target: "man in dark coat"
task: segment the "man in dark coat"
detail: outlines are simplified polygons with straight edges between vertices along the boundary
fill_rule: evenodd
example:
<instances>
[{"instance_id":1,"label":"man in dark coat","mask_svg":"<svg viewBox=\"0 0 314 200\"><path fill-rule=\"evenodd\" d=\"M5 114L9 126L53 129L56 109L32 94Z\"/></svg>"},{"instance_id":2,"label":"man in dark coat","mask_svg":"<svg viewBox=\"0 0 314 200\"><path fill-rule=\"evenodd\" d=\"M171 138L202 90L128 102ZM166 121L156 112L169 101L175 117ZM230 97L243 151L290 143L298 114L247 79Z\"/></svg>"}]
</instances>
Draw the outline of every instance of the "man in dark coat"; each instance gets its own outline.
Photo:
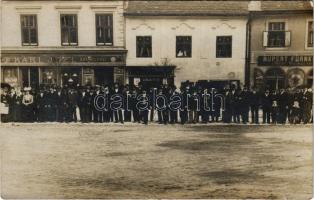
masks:
<instances>
[{"instance_id":1,"label":"man in dark coat","mask_svg":"<svg viewBox=\"0 0 314 200\"><path fill-rule=\"evenodd\" d=\"M37 119L39 122L43 122L47 120L48 113L47 113L48 111L46 107L47 97L48 96L44 93L45 92L41 90L35 101L36 101L37 115Z\"/></svg>"},{"instance_id":2,"label":"man in dark coat","mask_svg":"<svg viewBox=\"0 0 314 200\"><path fill-rule=\"evenodd\" d=\"M278 95L278 101L279 117L278 115L279 119L278 121L280 124L284 124L286 123L288 107L288 96L285 90L284 89L280 89L280 93Z\"/></svg>"},{"instance_id":3,"label":"man in dark coat","mask_svg":"<svg viewBox=\"0 0 314 200\"><path fill-rule=\"evenodd\" d=\"M78 96L77 92L73 89L70 89L68 95L68 119L67 121L72 122L74 122L72 121L77 122L76 107L77 109L78 101Z\"/></svg>"},{"instance_id":4,"label":"man in dark coat","mask_svg":"<svg viewBox=\"0 0 314 200\"><path fill-rule=\"evenodd\" d=\"M251 123L253 123L258 124L259 122L259 112L260 100L260 96L258 92L257 92L255 88L253 88L250 94L250 100L251 116Z\"/></svg>"},{"instance_id":5,"label":"man in dark coat","mask_svg":"<svg viewBox=\"0 0 314 200\"><path fill-rule=\"evenodd\" d=\"M124 123L123 114L122 115L123 103L123 95L121 89L120 89L118 84L115 84L114 89L112 93L112 95L110 99L112 101L111 104L109 105L114 105L112 104L116 105L114 107L116 108L112 108L113 110L115 121L115 123L121 122L119 123ZM119 103L112 103L114 101L119 101L120 99L122 103L122 107L119 106Z\"/></svg>"},{"instance_id":6,"label":"man in dark coat","mask_svg":"<svg viewBox=\"0 0 314 200\"><path fill-rule=\"evenodd\" d=\"M249 113L250 97L250 92L249 92L247 87L246 86L242 89L244 90L240 93L241 99L241 103L240 108L241 106L241 112L242 122L243 124L247 124L249 121Z\"/></svg>"},{"instance_id":7,"label":"man in dark coat","mask_svg":"<svg viewBox=\"0 0 314 200\"><path fill-rule=\"evenodd\" d=\"M87 90L82 90L78 96L78 105L80 113L81 122L85 123L88 122L88 115L89 105L90 107L89 103L89 99L88 95L90 95L85 91Z\"/></svg>"},{"instance_id":8,"label":"man in dark coat","mask_svg":"<svg viewBox=\"0 0 314 200\"><path fill-rule=\"evenodd\" d=\"M303 123L305 124L309 123L309 122L311 118L311 114L313 102L313 95L312 90L310 87L308 90L306 87L302 96L301 103L301 115Z\"/></svg>"},{"instance_id":9,"label":"man in dark coat","mask_svg":"<svg viewBox=\"0 0 314 200\"><path fill-rule=\"evenodd\" d=\"M261 97L261 102L263 114L263 124L268 123L266 124L270 124L271 112L272 102L270 92L269 90L266 90Z\"/></svg>"},{"instance_id":10,"label":"man in dark coat","mask_svg":"<svg viewBox=\"0 0 314 200\"><path fill-rule=\"evenodd\" d=\"M138 109L139 109L141 118L144 124L147 125L148 123L148 119L149 111L152 107L151 98L148 94L147 96L146 90L142 90L142 93L137 97L137 101Z\"/></svg>"},{"instance_id":11,"label":"man in dark coat","mask_svg":"<svg viewBox=\"0 0 314 200\"><path fill-rule=\"evenodd\" d=\"M67 120L67 116L68 104L67 93L65 89L61 90L60 88L57 92L56 99L57 117L57 121L60 122L65 122Z\"/></svg>"},{"instance_id":12,"label":"man in dark coat","mask_svg":"<svg viewBox=\"0 0 314 200\"><path fill-rule=\"evenodd\" d=\"M124 109L124 113L123 111L124 117L124 121L127 122L131 122L131 117L132 113L131 112L129 98L130 100L130 94L131 96L130 90L128 85L126 85L123 92Z\"/></svg>"},{"instance_id":13,"label":"man in dark coat","mask_svg":"<svg viewBox=\"0 0 314 200\"><path fill-rule=\"evenodd\" d=\"M103 108L105 101L104 103L104 98L98 96L103 95L100 90L100 86L96 86L95 91L92 97L93 107L92 106L93 114L93 121L96 123L102 122L102 110L99 109L102 108Z\"/></svg>"},{"instance_id":14,"label":"man in dark coat","mask_svg":"<svg viewBox=\"0 0 314 200\"><path fill-rule=\"evenodd\" d=\"M49 92L46 95L46 117L47 121L51 121L50 122L56 121L56 94L53 88L50 88Z\"/></svg>"}]
</instances>

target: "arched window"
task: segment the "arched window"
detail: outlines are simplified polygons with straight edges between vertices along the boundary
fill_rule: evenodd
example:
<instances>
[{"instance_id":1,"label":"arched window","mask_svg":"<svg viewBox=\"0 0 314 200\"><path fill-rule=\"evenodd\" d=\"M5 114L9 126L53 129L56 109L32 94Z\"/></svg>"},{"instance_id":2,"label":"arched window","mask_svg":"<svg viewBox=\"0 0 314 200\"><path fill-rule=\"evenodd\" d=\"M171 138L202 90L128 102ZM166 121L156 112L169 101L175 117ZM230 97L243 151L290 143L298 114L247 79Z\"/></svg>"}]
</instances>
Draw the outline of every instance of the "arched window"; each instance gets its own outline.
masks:
<instances>
[{"instance_id":1,"label":"arched window","mask_svg":"<svg viewBox=\"0 0 314 200\"><path fill-rule=\"evenodd\" d=\"M277 89L284 88L285 86L285 73L282 69L278 68L274 68L267 70L265 74L265 79L266 87L272 90Z\"/></svg>"},{"instance_id":2,"label":"arched window","mask_svg":"<svg viewBox=\"0 0 314 200\"><path fill-rule=\"evenodd\" d=\"M298 68L294 68L296 69L292 69L287 72L287 80L288 86L293 88L297 87L304 86L305 80L305 74L303 70Z\"/></svg>"}]
</instances>

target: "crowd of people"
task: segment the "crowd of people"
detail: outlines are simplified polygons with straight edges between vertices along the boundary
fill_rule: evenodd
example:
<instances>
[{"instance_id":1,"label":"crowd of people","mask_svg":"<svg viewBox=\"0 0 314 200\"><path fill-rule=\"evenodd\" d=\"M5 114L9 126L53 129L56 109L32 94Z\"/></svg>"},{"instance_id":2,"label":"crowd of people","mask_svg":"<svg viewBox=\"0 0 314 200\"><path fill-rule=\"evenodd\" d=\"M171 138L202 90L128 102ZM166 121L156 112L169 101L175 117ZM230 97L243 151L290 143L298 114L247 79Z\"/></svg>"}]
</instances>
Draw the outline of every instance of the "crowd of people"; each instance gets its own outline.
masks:
<instances>
[{"instance_id":1,"label":"crowd of people","mask_svg":"<svg viewBox=\"0 0 314 200\"><path fill-rule=\"evenodd\" d=\"M141 84L134 86L114 84L112 87L108 86L65 87L49 86L42 87L36 90L28 87L22 89L14 88L1 91L1 103L8 106L8 114L1 114L1 122L58 122L107 123L112 122L119 123L130 122L147 124L151 121L156 121L161 124L190 123L208 123L212 122L254 124L283 124L287 123L296 124L305 124L313 122L313 114L312 110L313 100L312 88L291 88L275 90L270 90L258 91L254 88L243 87L239 88L232 86L221 89L209 88L187 82L178 88L166 84L162 85L158 88L144 88ZM116 106L112 109L105 106L106 102L109 105L117 104L123 106ZM162 96L165 98L151 98L156 95ZM113 98L118 96L125 97L117 100ZM99 98L100 95L105 95L105 98Z\"/></svg>"}]
</instances>

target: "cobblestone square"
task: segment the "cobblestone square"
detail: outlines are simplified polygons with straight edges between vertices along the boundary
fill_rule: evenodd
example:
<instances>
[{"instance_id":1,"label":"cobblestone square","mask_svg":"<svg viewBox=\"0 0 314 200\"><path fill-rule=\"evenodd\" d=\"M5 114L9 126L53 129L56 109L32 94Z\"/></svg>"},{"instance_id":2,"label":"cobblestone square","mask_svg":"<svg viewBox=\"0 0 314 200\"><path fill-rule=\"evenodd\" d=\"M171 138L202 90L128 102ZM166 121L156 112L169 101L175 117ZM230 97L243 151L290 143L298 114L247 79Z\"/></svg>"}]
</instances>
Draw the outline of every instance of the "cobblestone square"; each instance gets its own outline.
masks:
<instances>
[{"instance_id":1,"label":"cobblestone square","mask_svg":"<svg viewBox=\"0 0 314 200\"><path fill-rule=\"evenodd\" d=\"M138 124L128 123L123 125L115 124L36 124L4 124L0 126L2 155L1 166L1 186L2 198L60 198L208 198L223 199L227 198L290 199L310 199L312 195L312 126L298 125L294 126L286 125L271 126L255 125L227 125L219 124L197 125L165 125L150 124L146 126Z\"/></svg>"}]
</instances>

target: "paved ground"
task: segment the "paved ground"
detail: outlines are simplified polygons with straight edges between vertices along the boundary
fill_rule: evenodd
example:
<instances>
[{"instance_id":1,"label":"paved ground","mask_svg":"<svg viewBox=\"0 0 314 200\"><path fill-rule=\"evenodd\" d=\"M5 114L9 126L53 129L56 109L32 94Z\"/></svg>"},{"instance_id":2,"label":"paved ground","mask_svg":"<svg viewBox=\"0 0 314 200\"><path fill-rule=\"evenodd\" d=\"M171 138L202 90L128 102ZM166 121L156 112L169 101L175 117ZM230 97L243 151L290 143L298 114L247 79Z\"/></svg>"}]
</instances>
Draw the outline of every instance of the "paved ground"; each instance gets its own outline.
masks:
<instances>
[{"instance_id":1,"label":"paved ground","mask_svg":"<svg viewBox=\"0 0 314 200\"><path fill-rule=\"evenodd\" d=\"M312 177L311 145L312 141L311 126L270 126L184 125L168 126L153 124L147 126L130 124L121 125L105 124L101 125L61 124L57 126L49 124L20 124L16 125L2 124L0 128L1 137L2 163L1 183L2 198L137 198L252 198L311 199Z\"/></svg>"}]
</instances>

